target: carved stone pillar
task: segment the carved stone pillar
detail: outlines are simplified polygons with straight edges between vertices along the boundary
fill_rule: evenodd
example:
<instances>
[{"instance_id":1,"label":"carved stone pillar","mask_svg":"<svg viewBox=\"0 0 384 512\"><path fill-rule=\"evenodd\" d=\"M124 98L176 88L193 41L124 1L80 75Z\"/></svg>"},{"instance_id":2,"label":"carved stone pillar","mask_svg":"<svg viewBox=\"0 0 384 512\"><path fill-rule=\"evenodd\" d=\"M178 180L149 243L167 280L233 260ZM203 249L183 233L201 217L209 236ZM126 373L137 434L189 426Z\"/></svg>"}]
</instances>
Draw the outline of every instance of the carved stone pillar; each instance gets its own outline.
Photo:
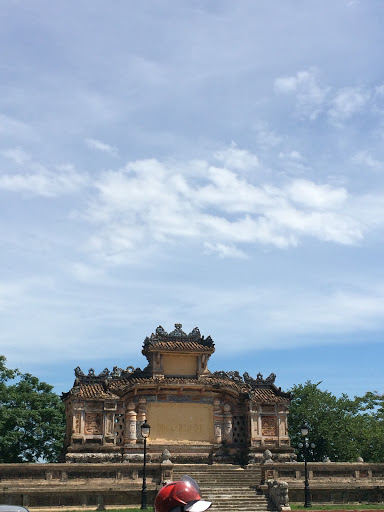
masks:
<instances>
[{"instance_id":1,"label":"carved stone pillar","mask_svg":"<svg viewBox=\"0 0 384 512\"><path fill-rule=\"evenodd\" d=\"M74 411L73 415L72 428L72 433L76 434L80 434L81 432L81 412L77 411Z\"/></svg>"},{"instance_id":2,"label":"carved stone pillar","mask_svg":"<svg viewBox=\"0 0 384 512\"><path fill-rule=\"evenodd\" d=\"M142 442L141 430L141 426L144 422L146 419L146 413L147 409L146 404L146 398L144 397L140 397L139 400L136 425L136 438L141 440Z\"/></svg>"},{"instance_id":3,"label":"carved stone pillar","mask_svg":"<svg viewBox=\"0 0 384 512\"><path fill-rule=\"evenodd\" d=\"M215 399L213 403L213 408L214 430L214 440L215 444L220 444L222 441L222 430L223 418L222 411L219 399Z\"/></svg>"},{"instance_id":4,"label":"carved stone pillar","mask_svg":"<svg viewBox=\"0 0 384 512\"><path fill-rule=\"evenodd\" d=\"M224 415L224 422L223 420L224 428L224 438L227 442L232 443L233 439L233 419L231 411L231 406L227 403L223 405Z\"/></svg>"},{"instance_id":5,"label":"carved stone pillar","mask_svg":"<svg viewBox=\"0 0 384 512\"><path fill-rule=\"evenodd\" d=\"M104 415L104 436L113 436L114 432L113 431L113 413L111 412L105 412Z\"/></svg>"},{"instance_id":6,"label":"carved stone pillar","mask_svg":"<svg viewBox=\"0 0 384 512\"><path fill-rule=\"evenodd\" d=\"M136 443L137 436L136 433L136 426L137 414L135 410L135 405L133 402L129 402L127 408L125 424L126 425L125 434L125 444L132 444Z\"/></svg>"},{"instance_id":7,"label":"carved stone pillar","mask_svg":"<svg viewBox=\"0 0 384 512\"><path fill-rule=\"evenodd\" d=\"M260 441L262 438L262 431L261 414L261 407L259 404L258 409L258 415L257 419L258 423L258 430Z\"/></svg>"},{"instance_id":8,"label":"carved stone pillar","mask_svg":"<svg viewBox=\"0 0 384 512\"><path fill-rule=\"evenodd\" d=\"M251 436L251 445L256 440L260 438L259 423L259 415L257 410L251 410L250 413L250 418L251 426L250 424Z\"/></svg>"},{"instance_id":9,"label":"carved stone pillar","mask_svg":"<svg viewBox=\"0 0 384 512\"><path fill-rule=\"evenodd\" d=\"M289 442L288 429L287 415L287 411L285 410L279 410L278 415L278 431L279 445L283 444L288 446Z\"/></svg>"}]
</instances>

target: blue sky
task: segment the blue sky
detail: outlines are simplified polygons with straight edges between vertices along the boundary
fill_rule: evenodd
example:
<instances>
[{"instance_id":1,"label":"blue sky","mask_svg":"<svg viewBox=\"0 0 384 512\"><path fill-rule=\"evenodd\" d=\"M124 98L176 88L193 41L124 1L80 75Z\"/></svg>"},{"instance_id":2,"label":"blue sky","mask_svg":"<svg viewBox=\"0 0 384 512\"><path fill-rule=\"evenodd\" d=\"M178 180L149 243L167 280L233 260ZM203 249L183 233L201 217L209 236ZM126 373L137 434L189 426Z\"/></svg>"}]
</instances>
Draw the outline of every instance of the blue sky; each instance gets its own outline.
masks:
<instances>
[{"instance_id":1,"label":"blue sky","mask_svg":"<svg viewBox=\"0 0 384 512\"><path fill-rule=\"evenodd\" d=\"M146 366L141 351L142 341L161 324L168 332L179 322L188 333L197 325L205 336L211 335L217 345L209 369L247 371L251 375L277 373L276 384L284 389L311 379L336 394L358 395L372 389L383 393L384 272L383 268L384 196L384 70L382 63L384 4L381 0L209 0L78 1L2 0L0 80L0 316L0 352L7 357L9 367L19 367L54 385L58 394L72 387L75 366L100 372L106 367Z\"/></svg>"}]
</instances>

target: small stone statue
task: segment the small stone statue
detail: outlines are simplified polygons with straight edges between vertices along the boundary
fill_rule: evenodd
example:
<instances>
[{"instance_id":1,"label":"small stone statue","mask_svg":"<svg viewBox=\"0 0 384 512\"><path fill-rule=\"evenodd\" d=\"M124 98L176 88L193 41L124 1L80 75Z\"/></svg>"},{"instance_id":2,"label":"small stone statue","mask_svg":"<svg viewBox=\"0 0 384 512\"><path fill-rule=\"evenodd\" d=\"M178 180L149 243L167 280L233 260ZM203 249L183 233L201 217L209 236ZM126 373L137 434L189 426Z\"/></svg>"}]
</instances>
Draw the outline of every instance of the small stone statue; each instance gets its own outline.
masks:
<instances>
[{"instance_id":1,"label":"small stone statue","mask_svg":"<svg viewBox=\"0 0 384 512\"><path fill-rule=\"evenodd\" d=\"M268 483L269 496L276 508L279 512L283 512L291 510L289 503L288 490L288 486L287 482L283 481L277 481L269 480Z\"/></svg>"},{"instance_id":2,"label":"small stone statue","mask_svg":"<svg viewBox=\"0 0 384 512\"><path fill-rule=\"evenodd\" d=\"M163 464L172 464L171 460L170 459L170 453L168 449L164 449L162 453L161 462Z\"/></svg>"},{"instance_id":3,"label":"small stone statue","mask_svg":"<svg viewBox=\"0 0 384 512\"><path fill-rule=\"evenodd\" d=\"M272 457L272 452L268 449L264 451L263 456L263 462L264 464L268 463L272 463L273 462Z\"/></svg>"}]
</instances>

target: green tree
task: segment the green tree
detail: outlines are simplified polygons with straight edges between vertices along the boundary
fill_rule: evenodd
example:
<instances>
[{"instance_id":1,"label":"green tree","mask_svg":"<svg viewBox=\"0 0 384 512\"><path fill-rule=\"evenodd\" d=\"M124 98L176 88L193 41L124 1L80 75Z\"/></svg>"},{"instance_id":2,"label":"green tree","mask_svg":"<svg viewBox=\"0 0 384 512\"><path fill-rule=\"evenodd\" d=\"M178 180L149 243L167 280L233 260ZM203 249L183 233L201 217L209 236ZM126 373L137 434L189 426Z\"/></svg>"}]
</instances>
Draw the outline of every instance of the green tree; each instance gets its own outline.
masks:
<instances>
[{"instance_id":1,"label":"green tree","mask_svg":"<svg viewBox=\"0 0 384 512\"><path fill-rule=\"evenodd\" d=\"M345 393L338 397L327 391L322 391L319 387L321 382L315 384L308 380L304 385L296 385L291 389L292 397L289 418L289 433L291 438L292 446L297 447L302 437L300 431L302 423L307 422L310 428L310 441L316 444L315 448L309 451L308 458L314 461L322 461L327 456L333 461L355 461L360 455L367 462L375 462L384 461L384 428L383 397L373 392L368 392L362 397L355 397L351 400ZM303 454L298 450L298 460L303 460Z\"/></svg>"},{"instance_id":2,"label":"green tree","mask_svg":"<svg viewBox=\"0 0 384 512\"><path fill-rule=\"evenodd\" d=\"M56 461L62 449L65 427L65 417L64 406L59 397L52 391L53 387L28 373L23 374L16 369L12 370L6 367L6 358L0 355L0 462L12 463L23 462L35 462L41 460L52 462Z\"/></svg>"}]
</instances>

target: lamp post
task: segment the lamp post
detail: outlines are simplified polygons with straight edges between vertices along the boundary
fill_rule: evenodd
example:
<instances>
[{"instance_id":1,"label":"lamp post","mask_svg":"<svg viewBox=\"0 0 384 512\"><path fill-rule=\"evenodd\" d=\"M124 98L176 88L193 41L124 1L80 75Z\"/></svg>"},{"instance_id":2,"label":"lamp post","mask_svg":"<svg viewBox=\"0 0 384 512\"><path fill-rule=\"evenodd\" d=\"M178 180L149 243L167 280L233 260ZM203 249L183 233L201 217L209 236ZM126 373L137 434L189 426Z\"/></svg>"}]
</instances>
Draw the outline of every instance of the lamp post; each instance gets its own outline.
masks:
<instances>
[{"instance_id":1,"label":"lamp post","mask_svg":"<svg viewBox=\"0 0 384 512\"><path fill-rule=\"evenodd\" d=\"M305 468L305 481L304 496L305 498L304 507L308 508L312 506L311 503L309 483L307 462L308 462L308 447L314 448L315 444L313 443L309 444L308 434L310 429L307 423L304 423L301 428L301 433L304 439L303 440L304 442L298 444L299 448L303 448Z\"/></svg>"},{"instance_id":2,"label":"lamp post","mask_svg":"<svg viewBox=\"0 0 384 512\"><path fill-rule=\"evenodd\" d=\"M141 435L144 440L144 453L143 470L143 474L142 493L141 508L142 510L147 509L147 497L146 474L146 441L150 434L150 426L145 419L143 424L141 426Z\"/></svg>"}]
</instances>

